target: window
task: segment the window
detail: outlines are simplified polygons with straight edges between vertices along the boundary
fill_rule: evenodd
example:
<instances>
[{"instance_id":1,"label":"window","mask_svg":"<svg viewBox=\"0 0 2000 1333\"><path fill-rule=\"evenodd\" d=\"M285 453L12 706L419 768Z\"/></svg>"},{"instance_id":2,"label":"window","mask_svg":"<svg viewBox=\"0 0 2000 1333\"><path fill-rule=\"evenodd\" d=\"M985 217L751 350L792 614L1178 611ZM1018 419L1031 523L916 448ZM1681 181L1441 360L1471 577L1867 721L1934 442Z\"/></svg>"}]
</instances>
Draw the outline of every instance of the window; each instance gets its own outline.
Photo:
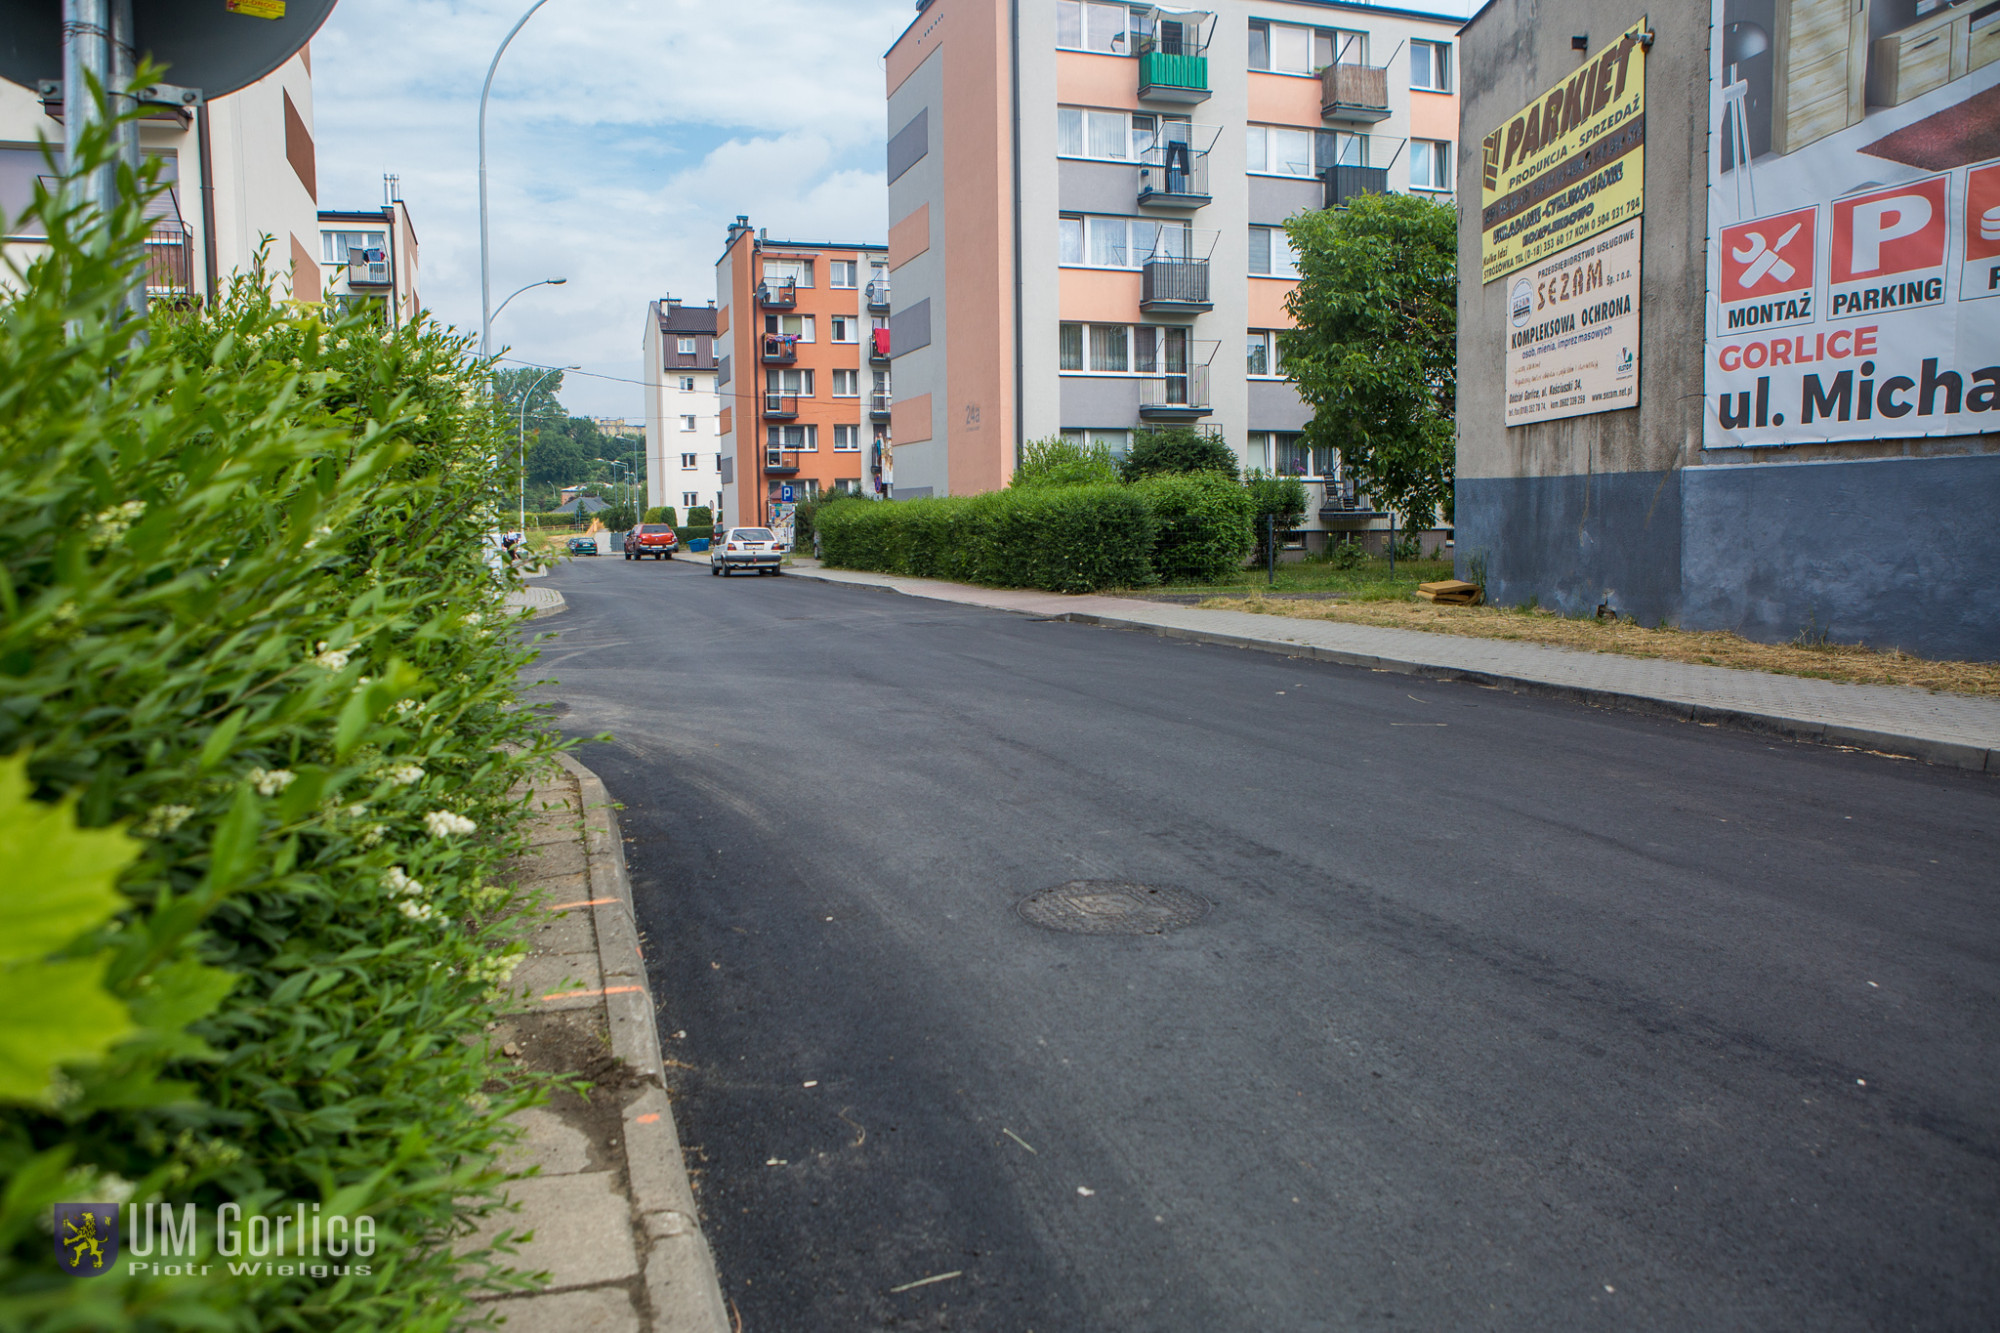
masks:
<instances>
[{"instance_id":1,"label":"window","mask_svg":"<svg viewBox=\"0 0 2000 1333\"><path fill-rule=\"evenodd\" d=\"M1091 371L1120 373L1129 370L1129 330L1124 326L1091 325L1089 329L1088 348L1089 352L1088 365Z\"/></svg>"},{"instance_id":2,"label":"window","mask_svg":"<svg viewBox=\"0 0 2000 1333\"><path fill-rule=\"evenodd\" d=\"M834 442L833 447L836 452L859 452L860 448L859 426L854 424L843 424L834 426Z\"/></svg>"},{"instance_id":3,"label":"window","mask_svg":"<svg viewBox=\"0 0 2000 1333\"><path fill-rule=\"evenodd\" d=\"M1130 431L1125 430L1064 427L1060 432L1065 441L1082 448L1101 447L1113 458L1123 457L1129 448Z\"/></svg>"},{"instance_id":4,"label":"window","mask_svg":"<svg viewBox=\"0 0 2000 1333\"><path fill-rule=\"evenodd\" d=\"M1252 275L1271 276L1295 279L1299 276L1294 252L1289 238L1282 228L1264 227L1250 227L1249 232L1249 268Z\"/></svg>"},{"instance_id":5,"label":"window","mask_svg":"<svg viewBox=\"0 0 2000 1333\"><path fill-rule=\"evenodd\" d=\"M1367 36L1365 32L1321 29L1316 31L1314 61L1315 73L1333 63L1360 65L1367 65Z\"/></svg>"},{"instance_id":6,"label":"window","mask_svg":"<svg viewBox=\"0 0 2000 1333\"><path fill-rule=\"evenodd\" d=\"M857 285L857 270L858 266L856 261L835 260L830 262L829 286L833 288L854 289Z\"/></svg>"},{"instance_id":7,"label":"window","mask_svg":"<svg viewBox=\"0 0 2000 1333\"><path fill-rule=\"evenodd\" d=\"M679 378L679 389L683 392L691 392L695 391L696 383L694 376L683 376Z\"/></svg>"},{"instance_id":8,"label":"window","mask_svg":"<svg viewBox=\"0 0 2000 1333\"><path fill-rule=\"evenodd\" d=\"M1249 330L1247 348L1246 374L1252 377L1264 377L1283 376L1283 360L1279 342L1279 330Z\"/></svg>"},{"instance_id":9,"label":"window","mask_svg":"<svg viewBox=\"0 0 2000 1333\"><path fill-rule=\"evenodd\" d=\"M683 492L681 498L683 510L699 506L699 493Z\"/></svg>"},{"instance_id":10,"label":"window","mask_svg":"<svg viewBox=\"0 0 2000 1333\"><path fill-rule=\"evenodd\" d=\"M677 351L679 355L696 355L696 338L689 336L684 336L677 339Z\"/></svg>"},{"instance_id":11,"label":"window","mask_svg":"<svg viewBox=\"0 0 2000 1333\"><path fill-rule=\"evenodd\" d=\"M832 372L833 376L832 393L834 397L859 397L858 371L851 369L836 369Z\"/></svg>"},{"instance_id":12,"label":"window","mask_svg":"<svg viewBox=\"0 0 2000 1333\"><path fill-rule=\"evenodd\" d=\"M1191 124L1187 117L1058 107L1058 156L1111 160L1141 160L1161 137L1183 141L1191 139Z\"/></svg>"},{"instance_id":13,"label":"window","mask_svg":"<svg viewBox=\"0 0 2000 1333\"><path fill-rule=\"evenodd\" d=\"M1182 259L1188 257L1192 232L1188 224L1135 218L1071 216L1059 218L1059 263L1066 265L1113 268L1136 268L1156 258Z\"/></svg>"},{"instance_id":14,"label":"window","mask_svg":"<svg viewBox=\"0 0 2000 1333\"><path fill-rule=\"evenodd\" d=\"M1080 371L1084 368L1083 347L1083 325L1079 323L1062 323L1059 330L1059 369L1063 371Z\"/></svg>"},{"instance_id":15,"label":"window","mask_svg":"<svg viewBox=\"0 0 2000 1333\"><path fill-rule=\"evenodd\" d=\"M683 415L681 418L681 430L684 432L692 432L696 430L696 416L692 415Z\"/></svg>"},{"instance_id":16,"label":"window","mask_svg":"<svg viewBox=\"0 0 2000 1333\"><path fill-rule=\"evenodd\" d=\"M1057 47L1125 55L1136 50L1138 39L1149 31L1150 7L1101 2L1097 0L1056 0Z\"/></svg>"},{"instance_id":17,"label":"window","mask_svg":"<svg viewBox=\"0 0 2000 1333\"><path fill-rule=\"evenodd\" d=\"M1189 330L1182 326L1066 324L1059 325L1059 370L1100 374L1133 373L1143 375L1188 373Z\"/></svg>"},{"instance_id":18,"label":"window","mask_svg":"<svg viewBox=\"0 0 2000 1333\"><path fill-rule=\"evenodd\" d=\"M814 371L810 369L766 367L767 393L809 397L813 397Z\"/></svg>"},{"instance_id":19,"label":"window","mask_svg":"<svg viewBox=\"0 0 2000 1333\"><path fill-rule=\"evenodd\" d=\"M350 251L381 250L386 258L386 233L382 231L323 231L322 236L322 260L327 263L346 264L367 261L359 257L350 257Z\"/></svg>"},{"instance_id":20,"label":"window","mask_svg":"<svg viewBox=\"0 0 2000 1333\"><path fill-rule=\"evenodd\" d=\"M814 262L809 259L764 259L762 266L763 281L774 284L790 281L794 282L800 287L811 288L814 284Z\"/></svg>"},{"instance_id":21,"label":"window","mask_svg":"<svg viewBox=\"0 0 2000 1333\"><path fill-rule=\"evenodd\" d=\"M810 425L774 425L767 426L767 448L771 450L784 450L798 452L817 452L817 427Z\"/></svg>"},{"instance_id":22,"label":"window","mask_svg":"<svg viewBox=\"0 0 2000 1333\"><path fill-rule=\"evenodd\" d=\"M1450 172L1450 143L1443 141L1414 140L1410 141L1411 159L1411 185L1412 189L1446 191L1452 188Z\"/></svg>"},{"instance_id":23,"label":"window","mask_svg":"<svg viewBox=\"0 0 2000 1333\"><path fill-rule=\"evenodd\" d=\"M830 337L832 342L838 344L850 344L858 342L859 323L855 317L836 315L830 317Z\"/></svg>"},{"instance_id":24,"label":"window","mask_svg":"<svg viewBox=\"0 0 2000 1333\"><path fill-rule=\"evenodd\" d=\"M1435 93L1447 93L1451 91L1451 42L1410 42L1410 87L1423 88Z\"/></svg>"},{"instance_id":25,"label":"window","mask_svg":"<svg viewBox=\"0 0 2000 1333\"><path fill-rule=\"evenodd\" d=\"M1249 25L1249 66L1253 69L1282 73L1313 74L1314 28L1258 21Z\"/></svg>"},{"instance_id":26,"label":"window","mask_svg":"<svg viewBox=\"0 0 2000 1333\"><path fill-rule=\"evenodd\" d=\"M1288 432L1252 433L1248 436L1249 465L1254 468L1268 470L1282 476L1333 478L1338 476L1339 455L1337 449L1327 448L1309 449L1300 434Z\"/></svg>"},{"instance_id":27,"label":"window","mask_svg":"<svg viewBox=\"0 0 2000 1333\"><path fill-rule=\"evenodd\" d=\"M815 342L815 317L811 315L783 315L767 313L764 318L766 333L791 336L804 343Z\"/></svg>"},{"instance_id":28,"label":"window","mask_svg":"<svg viewBox=\"0 0 2000 1333\"><path fill-rule=\"evenodd\" d=\"M1246 172L1253 174L1268 174L1303 178L1316 176L1334 164L1362 166L1367 164L1368 148L1366 135L1335 131L1298 129L1278 126L1250 125L1246 127Z\"/></svg>"},{"instance_id":29,"label":"window","mask_svg":"<svg viewBox=\"0 0 2000 1333\"><path fill-rule=\"evenodd\" d=\"M695 470L698 465L698 455L694 453L683 452L680 456L682 470Z\"/></svg>"}]
</instances>

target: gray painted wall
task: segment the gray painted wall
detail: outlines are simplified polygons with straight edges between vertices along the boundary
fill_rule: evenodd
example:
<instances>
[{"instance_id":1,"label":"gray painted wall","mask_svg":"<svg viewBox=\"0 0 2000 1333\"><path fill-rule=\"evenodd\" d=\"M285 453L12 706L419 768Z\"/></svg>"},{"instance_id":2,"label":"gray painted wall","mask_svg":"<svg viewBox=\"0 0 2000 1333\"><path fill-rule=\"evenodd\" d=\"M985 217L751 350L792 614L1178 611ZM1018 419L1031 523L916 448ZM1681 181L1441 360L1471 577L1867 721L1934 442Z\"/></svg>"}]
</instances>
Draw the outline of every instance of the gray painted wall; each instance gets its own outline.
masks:
<instances>
[{"instance_id":1,"label":"gray painted wall","mask_svg":"<svg viewBox=\"0 0 2000 1333\"><path fill-rule=\"evenodd\" d=\"M900 178L908 169L927 154L929 146L928 121L928 106L924 106L900 129L888 140L886 164L888 181L893 182Z\"/></svg>"},{"instance_id":2,"label":"gray painted wall","mask_svg":"<svg viewBox=\"0 0 2000 1333\"><path fill-rule=\"evenodd\" d=\"M900 172L893 172L888 189L888 217L892 227L923 205L929 208L930 248L892 271L892 390L896 401L932 396L932 439L925 441L892 440L896 495L907 496L920 490L947 495L949 477L943 414L949 396L944 392L946 295L941 241L945 214L943 178L943 53L935 49L888 99L887 128L912 156ZM901 340L922 328L922 342ZM908 321L920 305L923 311L916 325Z\"/></svg>"},{"instance_id":3,"label":"gray painted wall","mask_svg":"<svg viewBox=\"0 0 2000 1333\"><path fill-rule=\"evenodd\" d=\"M1247 382L1248 402L1248 431L1302 431L1311 418L1312 412L1289 382L1251 380Z\"/></svg>"},{"instance_id":4,"label":"gray painted wall","mask_svg":"<svg viewBox=\"0 0 2000 1333\"><path fill-rule=\"evenodd\" d=\"M1062 159L1057 162L1058 206L1062 211L1117 215L1133 215L1137 209L1137 170L1134 166L1115 163Z\"/></svg>"},{"instance_id":5,"label":"gray painted wall","mask_svg":"<svg viewBox=\"0 0 2000 1333\"><path fill-rule=\"evenodd\" d=\"M1318 180L1294 180L1262 175L1247 176L1248 222L1254 225L1278 225L1298 213L1320 209L1324 199L1324 188Z\"/></svg>"},{"instance_id":6,"label":"gray painted wall","mask_svg":"<svg viewBox=\"0 0 2000 1333\"><path fill-rule=\"evenodd\" d=\"M1133 378L1081 377L1062 376L1059 382L1061 419L1065 426L1107 429L1130 429L1138 416L1139 382Z\"/></svg>"},{"instance_id":7,"label":"gray painted wall","mask_svg":"<svg viewBox=\"0 0 2000 1333\"><path fill-rule=\"evenodd\" d=\"M1517 478L1457 478L1454 531L1459 575L1464 577L1475 559L1485 558L1488 596L1496 604L1517 605L1531 600L1567 615L1589 615L1601 604L1650 624L1681 620L1680 591L1681 493L1678 474L1665 470Z\"/></svg>"},{"instance_id":8,"label":"gray painted wall","mask_svg":"<svg viewBox=\"0 0 2000 1333\"><path fill-rule=\"evenodd\" d=\"M932 340L929 297L903 308L894 309L890 317L890 347L894 359L929 346Z\"/></svg>"}]
</instances>

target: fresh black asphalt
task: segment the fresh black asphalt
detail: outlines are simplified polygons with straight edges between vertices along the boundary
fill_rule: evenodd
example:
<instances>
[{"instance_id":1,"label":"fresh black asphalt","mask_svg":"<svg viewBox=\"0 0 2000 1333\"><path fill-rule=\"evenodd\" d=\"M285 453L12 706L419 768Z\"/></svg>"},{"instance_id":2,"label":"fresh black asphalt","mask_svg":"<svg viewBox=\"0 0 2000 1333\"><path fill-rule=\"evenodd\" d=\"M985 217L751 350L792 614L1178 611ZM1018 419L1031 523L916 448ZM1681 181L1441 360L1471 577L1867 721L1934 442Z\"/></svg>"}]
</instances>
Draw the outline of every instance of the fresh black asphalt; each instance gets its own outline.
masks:
<instances>
[{"instance_id":1,"label":"fresh black asphalt","mask_svg":"<svg viewBox=\"0 0 2000 1333\"><path fill-rule=\"evenodd\" d=\"M883 1329L1251 1331L1341 1329L1994 1329L2000 1312L2000 781L1901 760L1375 672L777 577L714 578L685 558L670 564L574 561L552 576L571 609L546 621L538 690L569 735L613 734L579 752L619 801L679 1124L727 1294L748 1333ZM1177 886L1213 904L1204 921L1164 935L1055 934L1025 922L1016 905L1033 891L1080 878Z\"/></svg>"}]
</instances>

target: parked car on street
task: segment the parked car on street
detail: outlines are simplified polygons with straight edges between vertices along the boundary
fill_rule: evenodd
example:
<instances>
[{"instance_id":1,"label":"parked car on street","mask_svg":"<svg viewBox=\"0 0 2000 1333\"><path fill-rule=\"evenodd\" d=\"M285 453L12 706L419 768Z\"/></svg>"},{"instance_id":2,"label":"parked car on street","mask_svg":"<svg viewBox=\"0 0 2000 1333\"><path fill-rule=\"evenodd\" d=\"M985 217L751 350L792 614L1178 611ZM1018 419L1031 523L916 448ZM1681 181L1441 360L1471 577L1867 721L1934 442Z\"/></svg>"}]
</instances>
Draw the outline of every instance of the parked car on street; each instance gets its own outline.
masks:
<instances>
[{"instance_id":1,"label":"parked car on street","mask_svg":"<svg viewBox=\"0 0 2000 1333\"><path fill-rule=\"evenodd\" d=\"M623 548L624 559L631 560L648 557L672 559L678 548L678 537L671 525L642 523L635 526L626 533Z\"/></svg>"},{"instance_id":2,"label":"parked car on street","mask_svg":"<svg viewBox=\"0 0 2000 1333\"><path fill-rule=\"evenodd\" d=\"M778 575L786 547L769 528L729 528L725 534L710 544L711 575L725 575L741 568L750 568L761 574L767 572Z\"/></svg>"},{"instance_id":3,"label":"parked car on street","mask_svg":"<svg viewBox=\"0 0 2000 1333\"><path fill-rule=\"evenodd\" d=\"M574 535L567 540L567 551L573 555L588 555L595 556L599 554L598 542L594 536L586 535Z\"/></svg>"}]
</instances>

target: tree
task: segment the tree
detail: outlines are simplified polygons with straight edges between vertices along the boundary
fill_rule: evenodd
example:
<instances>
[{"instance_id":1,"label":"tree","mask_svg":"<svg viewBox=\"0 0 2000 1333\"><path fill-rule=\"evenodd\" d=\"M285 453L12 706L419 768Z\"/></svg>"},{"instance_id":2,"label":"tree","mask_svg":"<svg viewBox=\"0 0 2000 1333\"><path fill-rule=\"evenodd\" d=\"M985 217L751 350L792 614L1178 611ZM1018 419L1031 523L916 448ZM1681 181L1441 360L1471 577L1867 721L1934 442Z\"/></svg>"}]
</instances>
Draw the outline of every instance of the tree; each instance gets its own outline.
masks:
<instances>
[{"instance_id":1,"label":"tree","mask_svg":"<svg viewBox=\"0 0 2000 1333\"><path fill-rule=\"evenodd\" d=\"M1266 542L1269 535L1288 533L1296 527L1306 511L1308 500L1304 485L1297 477L1274 477L1257 473L1250 478L1247 488L1251 497L1257 561L1264 562L1271 556Z\"/></svg>"},{"instance_id":2,"label":"tree","mask_svg":"<svg viewBox=\"0 0 2000 1333\"><path fill-rule=\"evenodd\" d=\"M1367 194L1345 208L1301 214L1285 224L1298 258L1301 281L1286 301L1297 327L1280 336L1286 373L1315 413L1305 432L1310 447L1338 449L1348 475L1413 529L1428 527L1440 511L1450 520L1455 456L1456 213L1450 206L1406 194Z\"/></svg>"},{"instance_id":3,"label":"tree","mask_svg":"<svg viewBox=\"0 0 2000 1333\"><path fill-rule=\"evenodd\" d=\"M1113 484L1119 480L1117 466L1103 445L1085 445L1057 435L1043 439L1026 441L1021 448L1019 461L1009 485L1016 489L1033 487Z\"/></svg>"},{"instance_id":4,"label":"tree","mask_svg":"<svg viewBox=\"0 0 2000 1333\"><path fill-rule=\"evenodd\" d=\"M1238 460L1233 450L1219 437L1184 426L1143 429L1136 432L1133 445L1121 464L1122 479L1129 483L1154 475L1178 473L1216 472L1234 479L1238 474Z\"/></svg>"}]
</instances>

